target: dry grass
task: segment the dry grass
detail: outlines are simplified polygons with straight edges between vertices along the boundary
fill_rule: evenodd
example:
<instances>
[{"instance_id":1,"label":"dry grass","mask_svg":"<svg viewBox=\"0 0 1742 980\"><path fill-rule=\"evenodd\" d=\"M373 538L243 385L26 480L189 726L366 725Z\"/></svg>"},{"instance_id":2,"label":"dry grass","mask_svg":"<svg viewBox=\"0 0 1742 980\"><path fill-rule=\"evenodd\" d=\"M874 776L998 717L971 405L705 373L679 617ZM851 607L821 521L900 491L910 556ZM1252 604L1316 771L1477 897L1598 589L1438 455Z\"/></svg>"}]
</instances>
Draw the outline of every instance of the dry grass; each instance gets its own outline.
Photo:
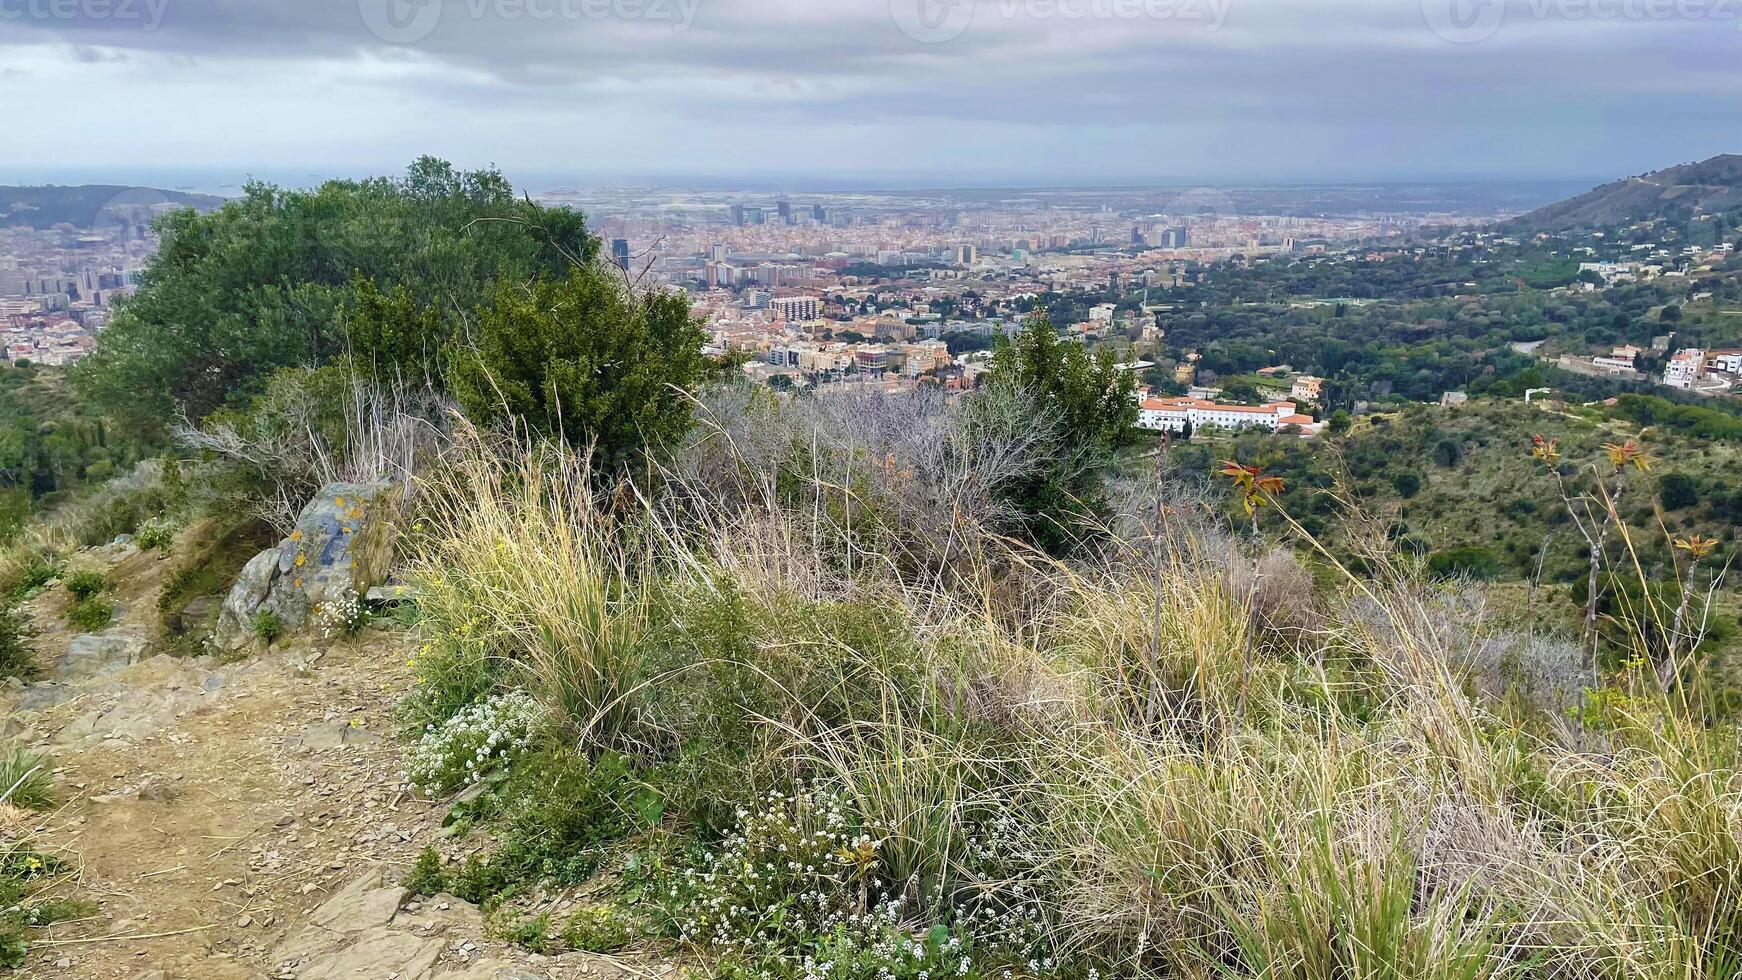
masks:
<instances>
[{"instance_id":1,"label":"dry grass","mask_svg":"<svg viewBox=\"0 0 1742 980\"><path fill-rule=\"evenodd\" d=\"M951 535L951 546L879 550L889 514L826 505L853 480L796 481L758 498L743 487L779 486L780 452L753 466L740 453L691 460L653 505L628 490L599 501L581 456L548 447L525 453L463 438L437 487L420 576L433 644L470 645L494 684L530 686L583 747L649 751L702 739L728 715L760 734L741 759L746 784L801 780L833 788L881 836L877 874L919 914L946 920L984 907L1033 909L1045 955L1130 976L1300 978L1304 980L1524 977L1709 980L1742 976L1742 788L1737 731L1624 674L1592 692L1554 665L1518 667L1514 658L1563 654L1486 622L1480 606L1386 563L1318 591L1291 554L1247 547L1185 517L1076 565L1045 561L992 535L915 527L906 533ZM733 491L710 498L706 479L731 470ZM846 526L879 517L879 537ZM682 615L655 616L674 595Z\"/></svg>"}]
</instances>

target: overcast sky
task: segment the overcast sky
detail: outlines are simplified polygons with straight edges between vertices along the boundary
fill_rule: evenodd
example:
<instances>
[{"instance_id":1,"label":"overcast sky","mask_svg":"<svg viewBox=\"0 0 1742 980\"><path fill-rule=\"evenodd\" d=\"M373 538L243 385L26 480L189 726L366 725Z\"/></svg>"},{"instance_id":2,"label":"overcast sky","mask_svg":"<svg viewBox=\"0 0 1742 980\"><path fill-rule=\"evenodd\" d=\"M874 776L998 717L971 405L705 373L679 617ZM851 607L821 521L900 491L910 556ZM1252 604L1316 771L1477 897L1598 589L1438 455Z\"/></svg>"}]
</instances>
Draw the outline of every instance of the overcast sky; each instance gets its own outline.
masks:
<instances>
[{"instance_id":1,"label":"overcast sky","mask_svg":"<svg viewBox=\"0 0 1742 980\"><path fill-rule=\"evenodd\" d=\"M1102 181L1432 179L1454 176L1602 178L1742 149L1742 0L282 0L0 0L0 178L131 179L146 173L324 174L395 172L420 152L472 166L493 163L519 179L751 178L851 182L1092 184Z\"/></svg>"}]
</instances>

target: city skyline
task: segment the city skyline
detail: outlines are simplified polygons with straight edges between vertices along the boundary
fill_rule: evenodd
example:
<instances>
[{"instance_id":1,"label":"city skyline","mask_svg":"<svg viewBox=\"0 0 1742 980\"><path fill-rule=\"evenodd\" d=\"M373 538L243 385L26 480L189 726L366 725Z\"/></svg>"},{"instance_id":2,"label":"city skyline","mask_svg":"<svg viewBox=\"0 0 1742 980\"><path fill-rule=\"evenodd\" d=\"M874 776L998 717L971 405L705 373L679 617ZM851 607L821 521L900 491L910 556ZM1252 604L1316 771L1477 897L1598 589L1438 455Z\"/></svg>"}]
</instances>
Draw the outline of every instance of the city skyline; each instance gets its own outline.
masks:
<instances>
[{"instance_id":1,"label":"city skyline","mask_svg":"<svg viewBox=\"0 0 1742 980\"><path fill-rule=\"evenodd\" d=\"M820 5L784 0L357 0L324 5L208 0L3 0L0 4L0 98L14 105L125 106L126 112L50 114L0 157L0 180L145 182L158 173L180 185L226 174L280 180L398 172L411 157L428 152L470 167L495 164L519 182L759 181L800 186L1088 186L1170 181L1334 181L1558 178L1595 181L1737 149L1742 106L1742 10L1727 0L1308 0L861 0Z\"/></svg>"}]
</instances>

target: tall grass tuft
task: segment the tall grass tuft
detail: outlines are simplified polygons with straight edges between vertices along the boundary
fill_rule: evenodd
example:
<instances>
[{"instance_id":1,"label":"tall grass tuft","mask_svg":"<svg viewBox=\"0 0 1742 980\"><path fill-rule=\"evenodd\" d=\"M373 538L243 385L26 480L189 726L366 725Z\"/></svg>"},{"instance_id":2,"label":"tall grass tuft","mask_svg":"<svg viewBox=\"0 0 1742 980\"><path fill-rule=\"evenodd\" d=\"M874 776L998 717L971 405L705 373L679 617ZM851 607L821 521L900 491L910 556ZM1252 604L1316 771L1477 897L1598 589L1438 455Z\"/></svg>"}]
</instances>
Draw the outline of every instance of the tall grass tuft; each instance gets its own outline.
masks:
<instances>
[{"instance_id":1,"label":"tall grass tuft","mask_svg":"<svg viewBox=\"0 0 1742 980\"><path fill-rule=\"evenodd\" d=\"M527 683L575 743L591 752L620 748L635 738L636 695L644 679L642 644L648 621L647 597L634 586L623 554L593 496L593 480L585 455L549 442L532 449L465 432L428 479L427 541L436 543L413 572L422 617L448 649L426 651L425 674L448 702L469 702L499 684Z\"/></svg>"},{"instance_id":2,"label":"tall grass tuft","mask_svg":"<svg viewBox=\"0 0 1742 980\"><path fill-rule=\"evenodd\" d=\"M1353 570L1304 536L1295 552L1247 539L1183 496L1127 515L1103 551L1062 564L1000 537L996 495L967 478L954 449L940 456L865 418L866 404L786 406L751 402L714 415L681 459L642 483L601 490L580 451L463 433L429 478L414 544L423 647L417 711L434 723L495 692L518 687L535 695L566 742L633 774L638 806L713 858L695 873L714 897L736 894L717 845L764 825L758 800L826 798L843 809L833 833L856 844L816 866L776 869L795 892L786 906L758 879L744 884L780 918L780 945L754 944L771 976L827 975L848 936L890 933L972 977L1102 976L1327 980L1730 978L1742 976L1742 752L1735 723L1688 706L1700 700L1620 675L1593 677L1582 651L1493 616L1476 585L1430 582L1408 558L1375 552ZM805 896L834 895L845 879L857 892L824 936L794 926ZM678 930L671 938L740 956L748 938ZM899 410L934 413L920 430L956 438L957 409L913 403ZM879 975L866 945L842 974Z\"/></svg>"}]
</instances>

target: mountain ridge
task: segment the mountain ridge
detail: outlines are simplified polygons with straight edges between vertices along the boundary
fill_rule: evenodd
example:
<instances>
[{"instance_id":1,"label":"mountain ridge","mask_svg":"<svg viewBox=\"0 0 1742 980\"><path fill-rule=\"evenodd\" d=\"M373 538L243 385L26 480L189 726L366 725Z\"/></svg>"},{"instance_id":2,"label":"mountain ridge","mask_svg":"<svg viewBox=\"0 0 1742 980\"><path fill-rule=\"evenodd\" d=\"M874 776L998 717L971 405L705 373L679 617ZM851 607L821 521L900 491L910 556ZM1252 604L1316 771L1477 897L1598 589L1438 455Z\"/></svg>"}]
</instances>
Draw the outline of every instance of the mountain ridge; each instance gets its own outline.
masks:
<instances>
[{"instance_id":1,"label":"mountain ridge","mask_svg":"<svg viewBox=\"0 0 1742 980\"><path fill-rule=\"evenodd\" d=\"M27 227L42 230L63 224L92 228L105 224L105 214L130 214L141 208L153 208L164 205L191 207L200 210L213 210L222 205L225 199L213 195L120 184L48 185L0 185L0 227Z\"/></svg>"},{"instance_id":2,"label":"mountain ridge","mask_svg":"<svg viewBox=\"0 0 1742 980\"><path fill-rule=\"evenodd\" d=\"M1686 163L1605 183L1583 194L1538 209L1503 223L1501 228L1523 231L1563 231L1663 219L1685 220L1701 214L1719 213L1742 208L1742 154L1721 154L1703 161Z\"/></svg>"}]
</instances>

